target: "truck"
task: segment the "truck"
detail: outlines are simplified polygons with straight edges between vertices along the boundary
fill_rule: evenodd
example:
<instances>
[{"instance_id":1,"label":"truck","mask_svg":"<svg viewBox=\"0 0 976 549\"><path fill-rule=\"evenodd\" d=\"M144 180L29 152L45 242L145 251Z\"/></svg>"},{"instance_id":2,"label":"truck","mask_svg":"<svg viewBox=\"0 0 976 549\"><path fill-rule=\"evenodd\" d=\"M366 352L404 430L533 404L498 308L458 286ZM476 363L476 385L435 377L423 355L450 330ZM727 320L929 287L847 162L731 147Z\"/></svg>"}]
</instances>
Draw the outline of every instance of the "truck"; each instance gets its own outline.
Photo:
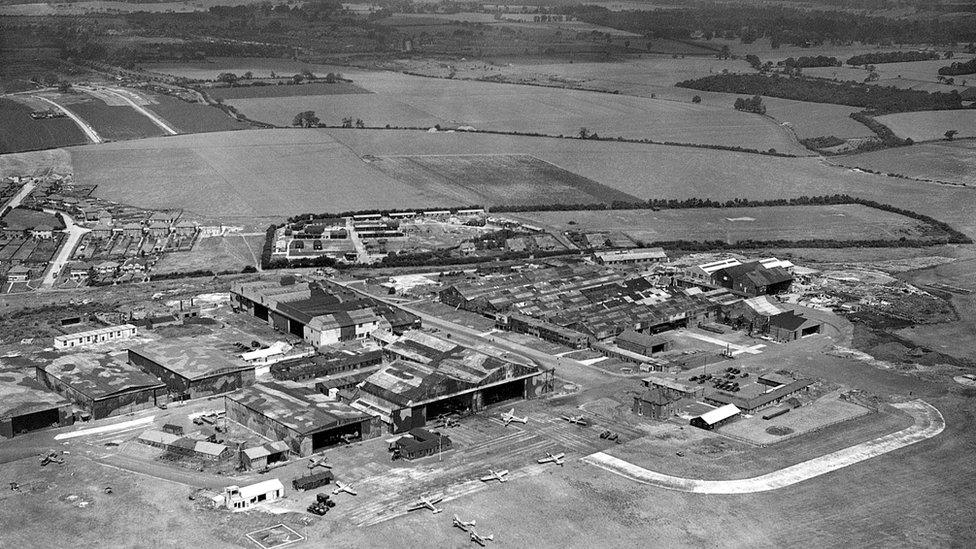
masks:
<instances>
[{"instance_id":1,"label":"truck","mask_svg":"<svg viewBox=\"0 0 976 549\"><path fill-rule=\"evenodd\" d=\"M319 473L311 474L293 479L292 484L294 489L300 491L305 491L314 489L329 484L334 478L332 471L324 471Z\"/></svg>"}]
</instances>

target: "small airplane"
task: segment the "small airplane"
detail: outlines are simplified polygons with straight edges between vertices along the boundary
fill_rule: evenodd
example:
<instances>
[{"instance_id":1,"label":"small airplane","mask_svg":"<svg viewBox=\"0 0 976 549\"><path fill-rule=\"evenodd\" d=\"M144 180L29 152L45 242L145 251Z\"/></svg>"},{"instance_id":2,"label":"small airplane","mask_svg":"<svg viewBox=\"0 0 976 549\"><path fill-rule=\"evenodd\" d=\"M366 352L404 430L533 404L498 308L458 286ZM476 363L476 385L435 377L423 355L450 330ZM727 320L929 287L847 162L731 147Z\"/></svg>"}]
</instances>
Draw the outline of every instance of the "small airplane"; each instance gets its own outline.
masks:
<instances>
[{"instance_id":1,"label":"small airplane","mask_svg":"<svg viewBox=\"0 0 976 549\"><path fill-rule=\"evenodd\" d=\"M351 485L344 484L339 481L336 481L336 488L332 492L333 495L337 495L341 492L345 492L356 497L357 493L353 490Z\"/></svg>"},{"instance_id":2,"label":"small airplane","mask_svg":"<svg viewBox=\"0 0 976 549\"><path fill-rule=\"evenodd\" d=\"M313 469L316 467L321 467L331 469L332 466L326 463L326 458L324 457L319 459L313 458L309 458L309 462L308 467L309 469Z\"/></svg>"},{"instance_id":3,"label":"small airplane","mask_svg":"<svg viewBox=\"0 0 976 549\"><path fill-rule=\"evenodd\" d=\"M412 511L422 509L428 509L432 511L432 514L443 512L443 509L434 506L444 498L441 495L433 498L421 497L415 502L408 507L408 511Z\"/></svg>"},{"instance_id":4,"label":"small airplane","mask_svg":"<svg viewBox=\"0 0 976 549\"><path fill-rule=\"evenodd\" d=\"M582 414L577 416L560 416L565 420L571 423L576 424L582 426L587 426L588 422Z\"/></svg>"},{"instance_id":5,"label":"small airplane","mask_svg":"<svg viewBox=\"0 0 976 549\"><path fill-rule=\"evenodd\" d=\"M470 540L474 542L483 547L485 546L487 541L493 541L493 535L489 535L485 536L480 535L472 529L469 533L470 535Z\"/></svg>"},{"instance_id":6,"label":"small airplane","mask_svg":"<svg viewBox=\"0 0 976 549\"><path fill-rule=\"evenodd\" d=\"M359 438L359 433L357 432L355 433L347 433L340 436L342 442L349 446L352 442Z\"/></svg>"},{"instance_id":7,"label":"small airplane","mask_svg":"<svg viewBox=\"0 0 976 549\"><path fill-rule=\"evenodd\" d=\"M545 458L538 459L537 462L541 464L546 463L553 463L563 467L564 461L565 453L553 454L547 452Z\"/></svg>"},{"instance_id":8,"label":"small airplane","mask_svg":"<svg viewBox=\"0 0 976 549\"><path fill-rule=\"evenodd\" d=\"M493 470L488 471L489 474L479 479L483 482L488 482L496 480L500 482L505 482L508 480L504 477L510 472L507 470L502 470L497 472Z\"/></svg>"},{"instance_id":9,"label":"small airplane","mask_svg":"<svg viewBox=\"0 0 976 549\"><path fill-rule=\"evenodd\" d=\"M45 455L41 458L40 463L41 466L45 466L51 463L65 464L64 458L58 456L57 452L52 452Z\"/></svg>"},{"instance_id":10,"label":"small airplane","mask_svg":"<svg viewBox=\"0 0 976 549\"><path fill-rule=\"evenodd\" d=\"M459 528L466 532L470 529L468 528L473 528L476 524L476 520L468 521L463 521L455 514L453 518L453 526Z\"/></svg>"},{"instance_id":11,"label":"small airplane","mask_svg":"<svg viewBox=\"0 0 976 549\"><path fill-rule=\"evenodd\" d=\"M507 427L511 422L518 422L526 425L528 418L526 417L519 417L515 415L515 410L513 407L509 412L501 414L501 417Z\"/></svg>"}]
</instances>

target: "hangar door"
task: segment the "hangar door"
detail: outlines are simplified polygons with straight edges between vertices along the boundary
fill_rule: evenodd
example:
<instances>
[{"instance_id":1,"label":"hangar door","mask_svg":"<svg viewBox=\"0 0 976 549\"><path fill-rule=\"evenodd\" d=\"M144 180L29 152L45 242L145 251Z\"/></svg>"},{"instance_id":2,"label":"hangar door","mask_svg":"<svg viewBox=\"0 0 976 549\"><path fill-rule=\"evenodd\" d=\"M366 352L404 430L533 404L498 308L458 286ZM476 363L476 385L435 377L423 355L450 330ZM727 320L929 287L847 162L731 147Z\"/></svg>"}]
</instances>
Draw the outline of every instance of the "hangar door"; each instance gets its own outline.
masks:
<instances>
[{"instance_id":1,"label":"hangar door","mask_svg":"<svg viewBox=\"0 0 976 549\"><path fill-rule=\"evenodd\" d=\"M20 434L57 425L60 419L59 413L57 408L53 408L47 410L16 416L11 419L12 429L14 435Z\"/></svg>"}]
</instances>

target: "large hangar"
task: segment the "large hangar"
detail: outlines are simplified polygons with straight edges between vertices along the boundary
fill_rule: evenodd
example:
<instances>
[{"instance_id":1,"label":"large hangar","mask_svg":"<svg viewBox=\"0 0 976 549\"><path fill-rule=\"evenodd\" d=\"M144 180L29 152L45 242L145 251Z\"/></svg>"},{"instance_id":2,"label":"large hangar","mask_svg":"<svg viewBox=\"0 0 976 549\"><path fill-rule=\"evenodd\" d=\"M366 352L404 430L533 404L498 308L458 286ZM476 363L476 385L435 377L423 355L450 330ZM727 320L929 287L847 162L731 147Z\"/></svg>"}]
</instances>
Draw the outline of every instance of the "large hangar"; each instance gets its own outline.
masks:
<instances>
[{"instance_id":1,"label":"large hangar","mask_svg":"<svg viewBox=\"0 0 976 549\"><path fill-rule=\"evenodd\" d=\"M538 397L553 390L553 370L530 365L511 362L429 336L413 337L408 332L401 342L389 345L402 355L416 354L416 360L398 358L367 378L358 385L351 405L370 414L378 415L392 433L400 433L426 425L427 419L447 413L473 412L501 402ZM408 347L412 353L405 352Z\"/></svg>"},{"instance_id":2,"label":"large hangar","mask_svg":"<svg viewBox=\"0 0 976 549\"><path fill-rule=\"evenodd\" d=\"M89 413L93 419L100 419L153 407L164 402L167 396L166 385L155 377L125 362L124 356L90 353L58 355L48 363L36 366L36 380L70 399Z\"/></svg>"},{"instance_id":3,"label":"large hangar","mask_svg":"<svg viewBox=\"0 0 976 549\"><path fill-rule=\"evenodd\" d=\"M46 428L72 425L74 420L71 402L61 396L46 389L34 379L20 371L0 371L0 436L7 438Z\"/></svg>"},{"instance_id":4,"label":"large hangar","mask_svg":"<svg viewBox=\"0 0 976 549\"><path fill-rule=\"evenodd\" d=\"M190 399L231 392L253 384L255 379L254 367L227 353L200 344L199 340L191 338L175 338L160 340L128 350L128 361L162 380L165 384L173 400Z\"/></svg>"},{"instance_id":5,"label":"large hangar","mask_svg":"<svg viewBox=\"0 0 976 549\"><path fill-rule=\"evenodd\" d=\"M270 440L283 440L296 455L307 456L341 443L378 436L381 430L378 420L372 416L343 403L329 400L327 396L300 384L287 382L281 383L269 382L255 385L242 391L225 396L225 409L227 418Z\"/></svg>"}]
</instances>

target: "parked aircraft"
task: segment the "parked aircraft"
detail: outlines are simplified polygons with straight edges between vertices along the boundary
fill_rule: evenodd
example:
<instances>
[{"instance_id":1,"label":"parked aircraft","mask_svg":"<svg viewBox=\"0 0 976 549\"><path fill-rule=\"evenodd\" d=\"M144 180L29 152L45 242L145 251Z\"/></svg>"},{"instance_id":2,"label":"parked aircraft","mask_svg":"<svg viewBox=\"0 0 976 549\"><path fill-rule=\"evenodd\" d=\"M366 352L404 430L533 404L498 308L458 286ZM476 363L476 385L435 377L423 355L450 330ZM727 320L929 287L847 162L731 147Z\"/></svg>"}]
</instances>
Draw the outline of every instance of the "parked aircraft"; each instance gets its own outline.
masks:
<instances>
[{"instance_id":1,"label":"parked aircraft","mask_svg":"<svg viewBox=\"0 0 976 549\"><path fill-rule=\"evenodd\" d=\"M554 463L558 465L563 466L564 462L565 453L561 453L554 455L547 452L546 457L537 460L539 464L548 463Z\"/></svg>"},{"instance_id":2,"label":"parked aircraft","mask_svg":"<svg viewBox=\"0 0 976 549\"><path fill-rule=\"evenodd\" d=\"M443 509L435 507L435 504L441 501L444 498L441 496L431 498L425 497L421 497L415 502L408 507L408 511L412 511L422 509L428 509L432 511L432 514L443 512Z\"/></svg>"},{"instance_id":3,"label":"parked aircraft","mask_svg":"<svg viewBox=\"0 0 976 549\"><path fill-rule=\"evenodd\" d=\"M357 493L353 490L351 485L344 484L339 481L336 481L336 488L332 492L333 495L337 495L341 492L345 492L356 497Z\"/></svg>"},{"instance_id":4,"label":"parked aircraft","mask_svg":"<svg viewBox=\"0 0 976 549\"><path fill-rule=\"evenodd\" d=\"M588 422L582 414L577 416L560 416L565 420L571 423L576 424L582 426L587 426Z\"/></svg>"},{"instance_id":5,"label":"parked aircraft","mask_svg":"<svg viewBox=\"0 0 976 549\"><path fill-rule=\"evenodd\" d=\"M497 472L493 470L489 470L489 474L480 478L480 480L484 482L488 482L496 480L500 482L505 482L508 480L504 477L510 472L507 470L502 470Z\"/></svg>"},{"instance_id":6,"label":"parked aircraft","mask_svg":"<svg viewBox=\"0 0 976 549\"><path fill-rule=\"evenodd\" d=\"M487 541L493 541L493 535L489 535L485 536L480 535L472 529L469 533L471 541L472 541L483 547L485 546Z\"/></svg>"},{"instance_id":7,"label":"parked aircraft","mask_svg":"<svg viewBox=\"0 0 976 549\"><path fill-rule=\"evenodd\" d=\"M501 417L507 427L511 422L518 422L526 425L528 418L526 417L519 417L515 415L515 410L513 407L509 412L501 414Z\"/></svg>"},{"instance_id":8,"label":"parked aircraft","mask_svg":"<svg viewBox=\"0 0 976 549\"><path fill-rule=\"evenodd\" d=\"M317 459L313 457L309 459L308 469L313 469L316 467L321 467L331 469L332 466L326 463L326 459L325 457Z\"/></svg>"},{"instance_id":9,"label":"parked aircraft","mask_svg":"<svg viewBox=\"0 0 976 549\"><path fill-rule=\"evenodd\" d=\"M464 531L467 532L469 528L473 528L476 524L476 520L468 521L463 521L455 514L453 518L453 526L459 528Z\"/></svg>"}]
</instances>

